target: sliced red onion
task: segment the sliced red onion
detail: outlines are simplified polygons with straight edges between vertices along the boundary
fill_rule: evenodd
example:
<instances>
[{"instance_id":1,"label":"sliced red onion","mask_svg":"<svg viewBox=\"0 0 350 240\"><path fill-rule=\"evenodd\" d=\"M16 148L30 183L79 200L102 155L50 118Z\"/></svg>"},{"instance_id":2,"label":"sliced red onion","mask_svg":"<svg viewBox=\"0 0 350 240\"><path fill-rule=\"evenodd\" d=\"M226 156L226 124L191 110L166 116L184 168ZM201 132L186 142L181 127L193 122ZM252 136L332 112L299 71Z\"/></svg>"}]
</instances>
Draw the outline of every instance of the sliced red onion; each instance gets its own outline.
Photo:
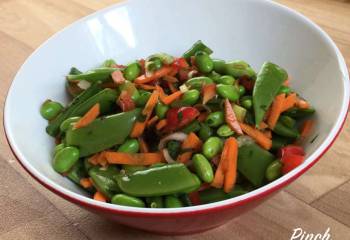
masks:
<instances>
[{"instance_id":1,"label":"sliced red onion","mask_svg":"<svg viewBox=\"0 0 350 240\"><path fill-rule=\"evenodd\" d=\"M163 155L167 163L175 163L176 161L171 157L167 148L164 148L162 152L163 152Z\"/></svg>"}]
</instances>

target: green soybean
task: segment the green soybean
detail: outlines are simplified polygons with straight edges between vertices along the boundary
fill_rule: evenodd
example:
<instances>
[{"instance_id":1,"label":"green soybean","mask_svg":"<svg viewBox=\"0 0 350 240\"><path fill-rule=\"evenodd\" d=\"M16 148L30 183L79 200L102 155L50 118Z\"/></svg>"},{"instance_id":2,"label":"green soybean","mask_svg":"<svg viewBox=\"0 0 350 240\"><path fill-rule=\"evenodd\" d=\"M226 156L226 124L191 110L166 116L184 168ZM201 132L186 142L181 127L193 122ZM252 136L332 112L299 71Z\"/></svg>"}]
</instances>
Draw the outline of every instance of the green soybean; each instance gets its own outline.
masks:
<instances>
[{"instance_id":1,"label":"green soybean","mask_svg":"<svg viewBox=\"0 0 350 240\"><path fill-rule=\"evenodd\" d=\"M117 151L119 152L132 153L137 153L139 150L139 143L137 139L131 139L127 140L119 147Z\"/></svg>"},{"instance_id":2,"label":"green soybean","mask_svg":"<svg viewBox=\"0 0 350 240\"><path fill-rule=\"evenodd\" d=\"M224 60L217 59L213 59L214 67L214 71L220 74L225 74L226 64Z\"/></svg>"},{"instance_id":3,"label":"green soybean","mask_svg":"<svg viewBox=\"0 0 350 240\"><path fill-rule=\"evenodd\" d=\"M211 72L214 68L214 64L212 60L208 54L204 52L201 51L196 53L195 58L196 65L199 71L203 73L207 73Z\"/></svg>"},{"instance_id":4,"label":"green soybean","mask_svg":"<svg viewBox=\"0 0 350 240\"><path fill-rule=\"evenodd\" d=\"M203 145L202 151L205 157L206 157L209 159L211 159L218 154L222 150L223 144L222 140L220 138L216 137L211 137L207 139Z\"/></svg>"},{"instance_id":5,"label":"green soybean","mask_svg":"<svg viewBox=\"0 0 350 240\"><path fill-rule=\"evenodd\" d=\"M162 63L161 59L160 59L156 57L154 58L151 59L153 60L148 61L147 60L145 65L147 70L151 72L155 71L161 68L163 64Z\"/></svg>"},{"instance_id":6,"label":"green soybean","mask_svg":"<svg viewBox=\"0 0 350 240\"><path fill-rule=\"evenodd\" d=\"M208 160L206 159L204 155L200 154L195 154L192 158L193 165L196 173L201 180L207 183L209 183L213 181L214 176L212 167Z\"/></svg>"},{"instance_id":7,"label":"green soybean","mask_svg":"<svg viewBox=\"0 0 350 240\"><path fill-rule=\"evenodd\" d=\"M250 96L244 96L244 97L240 99L240 102L241 106L249 110L252 109L253 104L252 99L252 97Z\"/></svg>"},{"instance_id":8,"label":"green soybean","mask_svg":"<svg viewBox=\"0 0 350 240\"><path fill-rule=\"evenodd\" d=\"M214 134L214 132L212 128L211 128L206 124L203 123L202 122L201 127L199 131L199 136L202 141L205 141Z\"/></svg>"},{"instance_id":9,"label":"green soybean","mask_svg":"<svg viewBox=\"0 0 350 240\"><path fill-rule=\"evenodd\" d=\"M124 74L125 79L129 81L133 81L139 76L141 72L141 68L139 64L140 63L135 62L130 64L124 69L123 75Z\"/></svg>"},{"instance_id":10,"label":"green soybean","mask_svg":"<svg viewBox=\"0 0 350 240\"><path fill-rule=\"evenodd\" d=\"M236 60L234 61L228 62L225 67L225 74L230 75L236 78L240 78L241 77L246 76L250 78L255 78L256 76L256 72L251 68L249 64L244 61L240 60Z\"/></svg>"},{"instance_id":11,"label":"green soybean","mask_svg":"<svg viewBox=\"0 0 350 240\"><path fill-rule=\"evenodd\" d=\"M65 144L63 143L59 143L61 144L56 145L54 149L53 154L54 156L61 150L65 147Z\"/></svg>"},{"instance_id":12,"label":"green soybean","mask_svg":"<svg viewBox=\"0 0 350 240\"><path fill-rule=\"evenodd\" d=\"M227 85L223 84L218 84L216 87L216 88L218 95L225 99L227 98L228 99L231 101L236 101L238 100L240 95L239 96L239 91L236 87L236 86Z\"/></svg>"},{"instance_id":13,"label":"green soybean","mask_svg":"<svg viewBox=\"0 0 350 240\"><path fill-rule=\"evenodd\" d=\"M239 85L238 89L240 97L241 96L245 95L246 91L245 87L241 85Z\"/></svg>"},{"instance_id":14,"label":"green soybean","mask_svg":"<svg viewBox=\"0 0 350 240\"><path fill-rule=\"evenodd\" d=\"M234 133L231 129L227 124L225 124L221 126L217 129L217 135L221 137L228 137L234 135Z\"/></svg>"},{"instance_id":15,"label":"green soybean","mask_svg":"<svg viewBox=\"0 0 350 240\"><path fill-rule=\"evenodd\" d=\"M195 104L196 104L199 99L200 95L200 93L197 89L193 89L185 92L181 98L181 100L180 101L183 106L191 106Z\"/></svg>"},{"instance_id":16,"label":"green soybean","mask_svg":"<svg viewBox=\"0 0 350 240\"><path fill-rule=\"evenodd\" d=\"M186 86L190 87L191 89L195 89L199 90L201 89L203 85L213 83L213 80L211 78L207 77L194 77L196 78L192 78L187 81L186 82Z\"/></svg>"},{"instance_id":17,"label":"green soybean","mask_svg":"<svg viewBox=\"0 0 350 240\"><path fill-rule=\"evenodd\" d=\"M226 85L233 85L235 82L236 81L235 78L229 75L224 75L220 77L217 82L218 83Z\"/></svg>"},{"instance_id":18,"label":"green soybean","mask_svg":"<svg viewBox=\"0 0 350 240\"><path fill-rule=\"evenodd\" d=\"M41 116L47 120L51 120L55 118L63 109L63 107L60 103L49 100L46 100L42 105L40 109L40 112Z\"/></svg>"},{"instance_id":19,"label":"green soybean","mask_svg":"<svg viewBox=\"0 0 350 240\"><path fill-rule=\"evenodd\" d=\"M116 64L115 60L111 59L109 59L105 60L102 64L101 67L107 67L107 68L111 67Z\"/></svg>"},{"instance_id":20,"label":"green soybean","mask_svg":"<svg viewBox=\"0 0 350 240\"><path fill-rule=\"evenodd\" d=\"M278 160L276 160L271 163L270 164L266 170L265 176L267 180L271 182L272 181L276 180L278 178L282 175L281 168L282 170L282 163Z\"/></svg>"},{"instance_id":21,"label":"green soybean","mask_svg":"<svg viewBox=\"0 0 350 240\"><path fill-rule=\"evenodd\" d=\"M158 102L156 106L156 114L160 120L161 119L162 119L166 117L166 114L169 109L169 106L162 104L164 103Z\"/></svg>"},{"instance_id":22,"label":"green soybean","mask_svg":"<svg viewBox=\"0 0 350 240\"><path fill-rule=\"evenodd\" d=\"M159 196L157 197L147 197L146 200L147 206L151 208L162 208L164 207L163 198L164 197Z\"/></svg>"},{"instance_id":23,"label":"green soybean","mask_svg":"<svg viewBox=\"0 0 350 240\"><path fill-rule=\"evenodd\" d=\"M165 207L168 208L178 208L183 207L183 203L180 200L180 199L172 195L170 195L165 197Z\"/></svg>"},{"instance_id":24,"label":"green soybean","mask_svg":"<svg viewBox=\"0 0 350 240\"><path fill-rule=\"evenodd\" d=\"M124 194L117 194L112 197L111 202L113 204L127 206L134 207L138 207L142 208L145 207L145 204L142 199Z\"/></svg>"},{"instance_id":25,"label":"green soybean","mask_svg":"<svg viewBox=\"0 0 350 240\"><path fill-rule=\"evenodd\" d=\"M199 121L196 120L194 121L182 129L181 131L187 134L189 134L191 132L197 132L201 129L201 125L200 125Z\"/></svg>"},{"instance_id":26,"label":"green soybean","mask_svg":"<svg viewBox=\"0 0 350 240\"><path fill-rule=\"evenodd\" d=\"M59 173L64 173L70 170L70 169L79 159L79 149L75 147L66 147L62 149L54 156L53 165L54 170L58 172Z\"/></svg>"},{"instance_id":27,"label":"green soybean","mask_svg":"<svg viewBox=\"0 0 350 240\"><path fill-rule=\"evenodd\" d=\"M140 89L139 94L140 94L136 101L137 108L138 107L144 107L149 99L151 95L151 93L147 91L141 90Z\"/></svg>"},{"instance_id":28,"label":"green soybean","mask_svg":"<svg viewBox=\"0 0 350 240\"><path fill-rule=\"evenodd\" d=\"M218 83L219 79L221 76L220 74L214 71L213 71L208 74L206 76L213 80L215 83Z\"/></svg>"},{"instance_id":29,"label":"green soybean","mask_svg":"<svg viewBox=\"0 0 350 240\"><path fill-rule=\"evenodd\" d=\"M68 118L61 123L60 128L61 132L65 132L71 127L73 123L75 123L80 120L81 117L71 117L69 118Z\"/></svg>"},{"instance_id":30,"label":"green soybean","mask_svg":"<svg viewBox=\"0 0 350 240\"><path fill-rule=\"evenodd\" d=\"M283 123L286 126L290 128L293 128L295 126L296 122L296 120L288 116L282 115L281 117L280 115L279 122L280 120L282 124Z\"/></svg>"},{"instance_id":31,"label":"green soybean","mask_svg":"<svg viewBox=\"0 0 350 240\"><path fill-rule=\"evenodd\" d=\"M214 112L209 114L205 121L206 124L210 127L218 127L224 123L225 122L224 117L224 113L220 111L216 112Z\"/></svg>"}]
</instances>

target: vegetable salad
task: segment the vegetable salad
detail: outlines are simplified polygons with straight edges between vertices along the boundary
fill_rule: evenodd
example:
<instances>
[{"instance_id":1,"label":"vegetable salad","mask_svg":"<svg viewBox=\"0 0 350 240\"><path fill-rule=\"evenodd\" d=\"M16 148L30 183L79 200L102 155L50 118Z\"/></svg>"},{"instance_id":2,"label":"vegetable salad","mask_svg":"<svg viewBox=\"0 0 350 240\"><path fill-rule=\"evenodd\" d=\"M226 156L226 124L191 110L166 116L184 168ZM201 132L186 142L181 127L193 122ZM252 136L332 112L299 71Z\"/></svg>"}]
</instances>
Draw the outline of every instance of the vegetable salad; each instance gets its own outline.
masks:
<instances>
[{"instance_id":1,"label":"vegetable salad","mask_svg":"<svg viewBox=\"0 0 350 240\"><path fill-rule=\"evenodd\" d=\"M213 51L200 40L179 58L163 53L158 53L125 65L118 64L113 60L107 60L98 68L84 72L72 67L66 78L66 88L73 100L66 106L48 99L41 105L40 114L48 120L47 133L56 139L56 146L53 152L53 169L83 188L96 200L124 206L158 208L184 207L215 202L241 195L273 181L297 167L304 161L305 153L301 145L311 133L314 123L310 117L316 112L311 105L290 87L290 79L285 69L271 62L265 62L257 73L247 62L241 60L227 61L212 58Z\"/></svg>"}]
</instances>

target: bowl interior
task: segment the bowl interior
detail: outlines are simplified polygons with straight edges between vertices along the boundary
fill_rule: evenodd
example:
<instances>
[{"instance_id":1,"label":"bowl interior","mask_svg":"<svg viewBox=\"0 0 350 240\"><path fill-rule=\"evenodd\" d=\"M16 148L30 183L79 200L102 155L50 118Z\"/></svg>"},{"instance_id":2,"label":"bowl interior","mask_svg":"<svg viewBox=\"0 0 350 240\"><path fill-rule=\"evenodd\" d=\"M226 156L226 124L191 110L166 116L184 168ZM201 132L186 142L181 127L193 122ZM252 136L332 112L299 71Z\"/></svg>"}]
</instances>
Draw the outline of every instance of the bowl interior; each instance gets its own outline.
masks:
<instances>
[{"instance_id":1,"label":"bowl interior","mask_svg":"<svg viewBox=\"0 0 350 240\"><path fill-rule=\"evenodd\" d=\"M208 0L179 0L170 2L159 0L146 0L142 1L131 1L114 6L87 17L73 24L51 38L36 51L23 65L13 82L6 101L5 114L5 126L10 144L21 161L33 174L53 187L78 199L78 194L85 194L79 188L65 178L54 172L51 165L54 140L45 133L46 121L41 118L39 111L41 103L48 98L64 102L68 101L64 86L65 82L64 77L72 66L87 70L98 65L108 58L116 59L118 63L127 63L137 58L145 57L156 52L165 52L178 56L190 47L196 40L201 39L213 49L215 57L227 60L240 59L247 60L257 71L265 60L272 61L287 69L292 79L291 85L295 90L312 103L317 110L317 124L310 139L317 137L313 143L306 142L307 161L297 169L277 181L282 182L293 176L315 160L333 139L345 116L349 91L347 71L341 55L331 40L316 26L300 15L284 7L268 1L250 0L223 0L219 2ZM268 188L277 183L273 183L263 188Z\"/></svg>"}]
</instances>

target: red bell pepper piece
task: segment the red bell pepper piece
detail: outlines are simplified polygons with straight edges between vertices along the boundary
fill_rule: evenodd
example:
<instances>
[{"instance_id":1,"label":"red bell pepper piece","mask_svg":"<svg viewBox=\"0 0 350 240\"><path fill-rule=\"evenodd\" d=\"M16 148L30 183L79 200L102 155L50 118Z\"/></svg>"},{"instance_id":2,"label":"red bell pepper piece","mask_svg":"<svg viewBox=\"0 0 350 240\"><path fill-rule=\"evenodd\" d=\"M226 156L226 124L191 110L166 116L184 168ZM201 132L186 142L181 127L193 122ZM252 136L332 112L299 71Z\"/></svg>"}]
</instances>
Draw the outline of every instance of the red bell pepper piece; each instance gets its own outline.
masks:
<instances>
[{"instance_id":1,"label":"red bell pepper piece","mask_svg":"<svg viewBox=\"0 0 350 240\"><path fill-rule=\"evenodd\" d=\"M303 148L299 146L293 145L289 145L285 147L284 147L279 150L278 155L281 159L282 164L283 162L282 173L286 174L291 171L297 167L301 164L302 164L305 158L305 152Z\"/></svg>"},{"instance_id":2,"label":"red bell pepper piece","mask_svg":"<svg viewBox=\"0 0 350 240\"><path fill-rule=\"evenodd\" d=\"M166 130L170 131L178 129L185 126L190 123L198 117L200 113L199 112L196 108L192 107L182 107L180 108L174 108L170 109L167 113L167 125Z\"/></svg>"}]
</instances>

